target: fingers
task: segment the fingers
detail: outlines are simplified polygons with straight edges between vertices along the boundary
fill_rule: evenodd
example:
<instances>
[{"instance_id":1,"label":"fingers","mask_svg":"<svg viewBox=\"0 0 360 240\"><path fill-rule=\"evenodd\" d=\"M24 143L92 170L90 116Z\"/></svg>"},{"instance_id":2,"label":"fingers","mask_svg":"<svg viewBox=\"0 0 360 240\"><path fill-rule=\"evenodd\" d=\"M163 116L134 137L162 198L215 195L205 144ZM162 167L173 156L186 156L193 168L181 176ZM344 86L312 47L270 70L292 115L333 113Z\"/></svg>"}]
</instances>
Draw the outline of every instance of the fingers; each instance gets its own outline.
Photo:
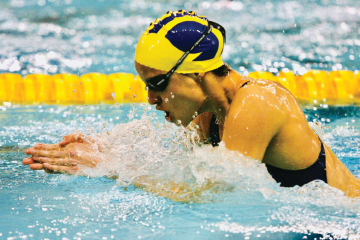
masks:
<instances>
[{"instance_id":1,"label":"fingers","mask_svg":"<svg viewBox=\"0 0 360 240\"><path fill-rule=\"evenodd\" d=\"M36 151L34 147L30 147L32 148L29 148L25 150L25 154L30 155L32 154L32 152Z\"/></svg>"},{"instance_id":2,"label":"fingers","mask_svg":"<svg viewBox=\"0 0 360 240\"><path fill-rule=\"evenodd\" d=\"M33 163L35 164L31 164L29 165L31 170L40 170L44 169L44 167L42 163Z\"/></svg>"},{"instance_id":3,"label":"fingers","mask_svg":"<svg viewBox=\"0 0 360 240\"><path fill-rule=\"evenodd\" d=\"M43 163L48 163L54 165L61 165L65 166L69 165L69 166L73 165L77 165L78 164L78 160L77 159L69 158L51 158L43 157L33 156L32 159L38 162Z\"/></svg>"},{"instance_id":4,"label":"fingers","mask_svg":"<svg viewBox=\"0 0 360 240\"><path fill-rule=\"evenodd\" d=\"M43 164L36 161L34 161L34 160L31 156L30 158L26 158L23 160L23 164L25 165L29 165L30 169L33 170L40 170L44 169Z\"/></svg>"},{"instance_id":5,"label":"fingers","mask_svg":"<svg viewBox=\"0 0 360 240\"><path fill-rule=\"evenodd\" d=\"M38 150L60 150L60 148L65 146L70 143L76 142L83 143L84 141L84 135L82 134L71 134L63 137L63 140L61 141L57 144L46 144L40 143L35 145L34 148Z\"/></svg>"},{"instance_id":6,"label":"fingers","mask_svg":"<svg viewBox=\"0 0 360 240\"><path fill-rule=\"evenodd\" d=\"M77 153L68 151L47 150L37 150L34 148L30 148L24 151L28 155L30 155L42 157L50 157L59 158L74 157L78 155Z\"/></svg>"},{"instance_id":7,"label":"fingers","mask_svg":"<svg viewBox=\"0 0 360 240\"><path fill-rule=\"evenodd\" d=\"M61 150L62 147L64 147L70 143L74 143L76 142L80 143L84 143L84 135L82 134L71 134L63 137L63 140L61 141L57 144L45 144L41 143L37 144L33 147L26 150L25 153L29 155L32 153L28 153L30 149L30 151L35 149L36 150L49 150L49 151L53 150L57 150L57 151Z\"/></svg>"},{"instance_id":8,"label":"fingers","mask_svg":"<svg viewBox=\"0 0 360 240\"><path fill-rule=\"evenodd\" d=\"M34 149L39 150L60 150L60 148L59 144L45 144L39 143L41 144L36 144L34 147Z\"/></svg>"},{"instance_id":9,"label":"fingers","mask_svg":"<svg viewBox=\"0 0 360 240\"><path fill-rule=\"evenodd\" d=\"M78 166L66 166L52 165L48 163L44 163L43 166L47 169L56 172L58 172L70 174L76 174L79 170Z\"/></svg>"},{"instance_id":10,"label":"fingers","mask_svg":"<svg viewBox=\"0 0 360 240\"><path fill-rule=\"evenodd\" d=\"M24 165L28 165L36 163L31 157L29 158L27 158L23 159L23 163Z\"/></svg>"},{"instance_id":11,"label":"fingers","mask_svg":"<svg viewBox=\"0 0 360 240\"><path fill-rule=\"evenodd\" d=\"M48 169L44 169L45 172L49 174L59 174L59 172L56 172Z\"/></svg>"},{"instance_id":12,"label":"fingers","mask_svg":"<svg viewBox=\"0 0 360 240\"><path fill-rule=\"evenodd\" d=\"M63 147L70 143L77 142L83 143L84 136L81 134L72 134L70 135L64 136L62 141L59 142L59 146Z\"/></svg>"},{"instance_id":13,"label":"fingers","mask_svg":"<svg viewBox=\"0 0 360 240\"><path fill-rule=\"evenodd\" d=\"M76 165L77 161L76 159L63 159L57 158L59 159L54 159L39 157L37 157L33 156L35 157L23 159L23 163L26 165L29 165L30 169L33 170L45 170L46 173L61 173L74 174L78 172L79 170L78 166Z\"/></svg>"}]
</instances>

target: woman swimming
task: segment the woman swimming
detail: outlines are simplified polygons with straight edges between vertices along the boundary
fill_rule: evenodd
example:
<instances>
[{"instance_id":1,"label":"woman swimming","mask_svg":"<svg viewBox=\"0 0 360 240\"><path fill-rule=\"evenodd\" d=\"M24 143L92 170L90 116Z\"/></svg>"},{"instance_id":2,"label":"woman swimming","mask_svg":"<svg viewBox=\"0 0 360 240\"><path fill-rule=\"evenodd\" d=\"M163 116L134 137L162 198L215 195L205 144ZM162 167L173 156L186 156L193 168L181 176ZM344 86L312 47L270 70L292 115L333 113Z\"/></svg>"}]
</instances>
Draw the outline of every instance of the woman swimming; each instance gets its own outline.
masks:
<instances>
[{"instance_id":1,"label":"woman swimming","mask_svg":"<svg viewBox=\"0 0 360 240\"><path fill-rule=\"evenodd\" d=\"M199 126L198 132L201 139L216 146L219 141L223 141L226 148L264 163L275 180L285 187L300 186L317 179L322 180L332 186L341 190L350 197L360 197L360 180L354 177L334 154L327 145L323 143L309 125L303 112L291 93L280 84L266 80L256 80L242 76L221 60L221 56L226 38L225 31L220 25L198 16L194 12L176 11L169 12L151 24L141 37L136 49L135 66L137 72L148 88L148 102L156 106L157 110L164 111L166 120L179 125L187 126L192 123ZM54 145L39 144L25 151L32 157L24 159L23 163L35 170L42 169L72 174L79 170L78 164L94 168L99 161L103 161L101 150L93 147L85 136L77 135L64 136L64 141ZM140 185L147 179L140 179L135 185Z\"/></svg>"}]
</instances>

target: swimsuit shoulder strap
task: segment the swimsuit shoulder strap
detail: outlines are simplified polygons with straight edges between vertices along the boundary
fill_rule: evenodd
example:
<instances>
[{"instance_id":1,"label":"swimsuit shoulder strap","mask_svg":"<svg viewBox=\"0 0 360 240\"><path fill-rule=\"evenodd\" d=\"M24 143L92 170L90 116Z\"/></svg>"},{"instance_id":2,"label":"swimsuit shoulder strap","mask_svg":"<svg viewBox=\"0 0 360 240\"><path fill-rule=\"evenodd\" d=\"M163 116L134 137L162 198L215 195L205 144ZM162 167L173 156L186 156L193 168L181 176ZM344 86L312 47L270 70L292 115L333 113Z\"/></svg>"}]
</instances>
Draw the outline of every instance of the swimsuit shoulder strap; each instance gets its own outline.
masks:
<instances>
[{"instance_id":1,"label":"swimsuit shoulder strap","mask_svg":"<svg viewBox=\"0 0 360 240\"><path fill-rule=\"evenodd\" d=\"M219 125L216 121L216 116L217 115L213 114L211 119L210 126L210 137L211 143L213 147L218 146L220 141L221 141L220 138L219 129Z\"/></svg>"},{"instance_id":2,"label":"swimsuit shoulder strap","mask_svg":"<svg viewBox=\"0 0 360 240\"><path fill-rule=\"evenodd\" d=\"M250 81L246 81L246 82L242 84L240 88L241 88L248 84Z\"/></svg>"}]
</instances>

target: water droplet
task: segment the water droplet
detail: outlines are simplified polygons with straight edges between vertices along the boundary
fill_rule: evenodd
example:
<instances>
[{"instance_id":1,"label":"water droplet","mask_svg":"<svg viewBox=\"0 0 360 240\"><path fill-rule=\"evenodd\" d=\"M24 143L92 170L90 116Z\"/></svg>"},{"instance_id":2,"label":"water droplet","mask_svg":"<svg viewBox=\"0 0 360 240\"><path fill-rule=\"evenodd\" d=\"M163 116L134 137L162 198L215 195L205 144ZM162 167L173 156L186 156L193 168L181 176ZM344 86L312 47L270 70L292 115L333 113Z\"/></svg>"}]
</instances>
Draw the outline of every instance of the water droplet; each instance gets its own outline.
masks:
<instances>
[{"instance_id":1,"label":"water droplet","mask_svg":"<svg viewBox=\"0 0 360 240\"><path fill-rule=\"evenodd\" d=\"M168 103L169 101L169 99L167 98L165 98L165 103Z\"/></svg>"},{"instance_id":2,"label":"water droplet","mask_svg":"<svg viewBox=\"0 0 360 240\"><path fill-rule=\"evenodd\" d=\"M88 91L86 91L86 94L88 94Z\"/></svg>"},{"instance_id":3,"label":"water droplet","mask_svg":"<svg viewBox=\"0 0 360 240\"><path fill-rule=\"evenodd\" d=\"M177 120L177 122L180 126L182 122L181 121L181 120Z\"/></svg>"},{"instance_id":4,"label":"water droplet","mask_svg":"<svg viewBox=\"0 0 360 240\"><path fill-rule=\"evenodd\" d=\"M133 98L136 98L136 95L133 95Z\"/></svg>"},{"instance_id":5,"label":"water droplet","mask_svg":"<svg viewBox=\"0 0 360 240\"><path fill-rule=\"evenodd\" d=\"M149 100L149 97L147 97L146 100Z\"/></svg>"},{"instance_id":6,"label":"water droplet","mask_svg":"<svg viewBox=\"0 0 360 240\"><path fill-rule=\"evenodd\" d=\"M76 91L74 88L73 92L75 93Z\"/></svg>"},{"instance_id":7,"label":"water droplet","mask_svg":"<svg viewBox=\"0 0 360 240\"><path fill-rule=\"evenodd\" d=\"M172 95L170 96L173 98L176 96Z\"/></svg>"},{"instance_id":8,"label":"water droplet","mask_svg":"<svg viewBox=\"0 0 360 240\"><path fill-rule=\"evenodd\" d=\"M116 95L113 91L111 94L114 99L116 99Z\"/></svg>"},{"instance_id":9,"label":"water droplet","mask_svg":"<svg viewBox=\"0 0 360 240\"><path fill-rule=\"evenodd\" d=\"M149 89L149 87L145 87L145 91L148 91Z\"/></svg>"}]
</instances>

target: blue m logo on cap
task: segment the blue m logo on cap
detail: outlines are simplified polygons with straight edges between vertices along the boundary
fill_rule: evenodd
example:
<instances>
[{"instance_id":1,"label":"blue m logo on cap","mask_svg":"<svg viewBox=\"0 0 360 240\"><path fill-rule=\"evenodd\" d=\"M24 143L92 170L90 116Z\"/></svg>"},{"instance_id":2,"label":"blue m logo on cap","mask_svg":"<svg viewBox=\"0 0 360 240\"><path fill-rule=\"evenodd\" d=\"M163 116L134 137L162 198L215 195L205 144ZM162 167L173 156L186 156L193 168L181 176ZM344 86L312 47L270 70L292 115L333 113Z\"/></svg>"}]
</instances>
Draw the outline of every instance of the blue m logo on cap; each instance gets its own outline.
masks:
<instances>
[{"instance_id":1,"label":"blue m logo on cap","mask_svg":"<svg viewBox=\"0 0 360 240\"><path fill-rule=\"evenodd\" d=\"M197 22L191 21L186 21L178 24L168 31L165 37L172 43L172 45L181 51L184 52L188 51L193 44L199 39L206 29L206 26ZM201 42L191 53L202 53L197 57L192 61L203 61L213 59L218 51L219 45L219 41L215 34L211 32ZM161 21L154 25L154 26L149 32L149 34L154 33L156 34L162 27L178 16L172 15L165 18ZM180 15L184 17L184 14Z\"/></svg>"},{"instance_id":2,"label":"blue m logo on cap","mask_svg":"<svg viewBox=\"0 0 360 240\"><path fill-rule=\"evenodd\" d=\"M187 21L179 23L170 30L168 32L165 37L178 49L184 52L188 51L195 42L199 39L206 29L206 26L197 22L191 21ZM197 58L192 61L202 61L206 60L213 59L218 51L219 45L219 41L215 35L212 31L211 33L206 36L200 43L191 53L201 53Z\"/></svg>"}]
</instances>

